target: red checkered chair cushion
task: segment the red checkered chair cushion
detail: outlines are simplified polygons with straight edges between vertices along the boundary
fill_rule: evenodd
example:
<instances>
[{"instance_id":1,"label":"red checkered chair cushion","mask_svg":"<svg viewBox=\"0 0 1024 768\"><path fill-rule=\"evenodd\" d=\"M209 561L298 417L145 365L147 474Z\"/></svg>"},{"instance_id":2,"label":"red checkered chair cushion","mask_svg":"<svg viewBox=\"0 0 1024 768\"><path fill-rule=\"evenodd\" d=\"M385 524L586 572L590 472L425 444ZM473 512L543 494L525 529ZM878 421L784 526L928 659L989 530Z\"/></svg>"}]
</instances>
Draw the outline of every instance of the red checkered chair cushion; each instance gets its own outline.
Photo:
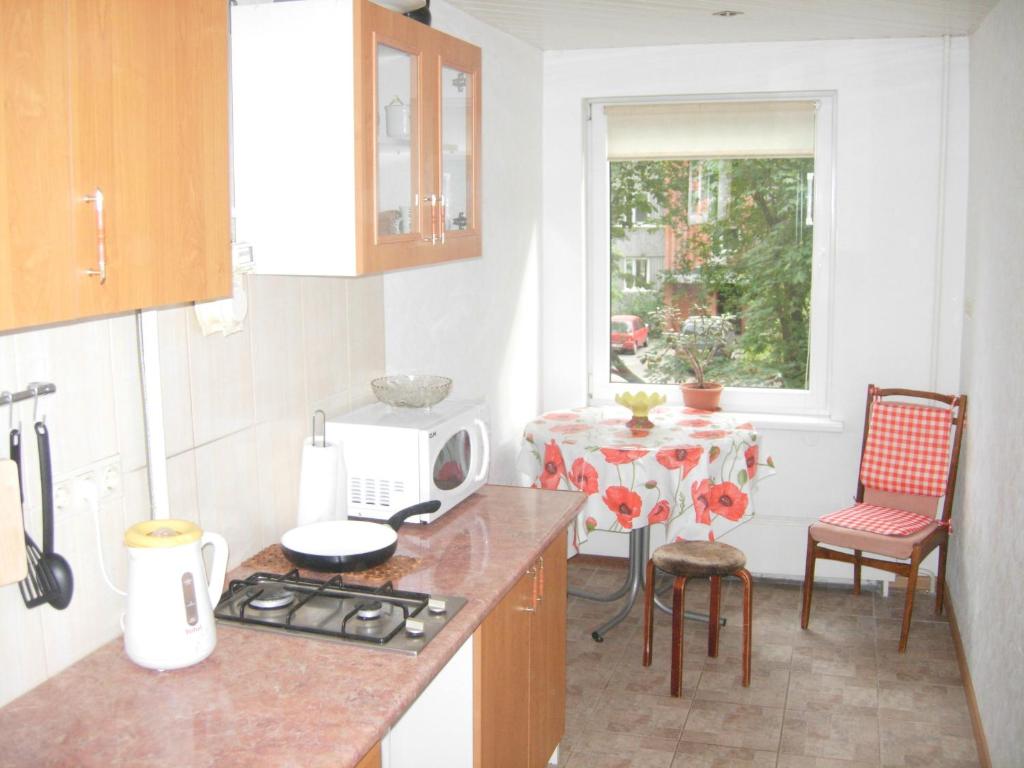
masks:
<instances>
[{"instance_id":1,"label":"red checkered chair cushion","mask_svg":"<svg viewBox=\"0 0 1024 768\"><path fill-rule=\"evenodd\" d=\"M855 504L857 505L821 517L820 522L851 529L877 534L893 536L909 536L921 530L933 522L933 518L912 512L867 504Z\"/></svg>"},{"instance_id":2,"label":"red checkered chair cushion","mask_svg":"<svg viewBox=\"0 0 1024 768\"><path fill-rule=\"evenodd\" d=\"M897 402L884 402L876 399L872 404L860 474L860 480L864 486L891 492L938 497L944 495L949 471L949 455L952 409Z\"/></svg>"}]
</instances>

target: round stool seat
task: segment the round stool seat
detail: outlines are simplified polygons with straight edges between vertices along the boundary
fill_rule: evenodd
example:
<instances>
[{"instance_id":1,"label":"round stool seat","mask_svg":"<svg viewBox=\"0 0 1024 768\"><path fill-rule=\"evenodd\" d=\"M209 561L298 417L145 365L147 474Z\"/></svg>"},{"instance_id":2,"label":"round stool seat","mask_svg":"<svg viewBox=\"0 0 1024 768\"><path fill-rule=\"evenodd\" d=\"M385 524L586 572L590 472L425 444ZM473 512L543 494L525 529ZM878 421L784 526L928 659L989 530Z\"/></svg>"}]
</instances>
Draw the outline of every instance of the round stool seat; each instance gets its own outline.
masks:
<instances>
[{"instance_id":1,"label":"round stool seat","mask_svg":"<svg viewBox=\"0 0 1024 768\"><path fill-rule=\"evenodd\" d=\"M746 557L742 551L728 544L717 542L688 541L668 543L658 548L651 557L657 568L674 576L700 577L723 576L733 574L745 567Z\"/></svg>"}]
</instances>

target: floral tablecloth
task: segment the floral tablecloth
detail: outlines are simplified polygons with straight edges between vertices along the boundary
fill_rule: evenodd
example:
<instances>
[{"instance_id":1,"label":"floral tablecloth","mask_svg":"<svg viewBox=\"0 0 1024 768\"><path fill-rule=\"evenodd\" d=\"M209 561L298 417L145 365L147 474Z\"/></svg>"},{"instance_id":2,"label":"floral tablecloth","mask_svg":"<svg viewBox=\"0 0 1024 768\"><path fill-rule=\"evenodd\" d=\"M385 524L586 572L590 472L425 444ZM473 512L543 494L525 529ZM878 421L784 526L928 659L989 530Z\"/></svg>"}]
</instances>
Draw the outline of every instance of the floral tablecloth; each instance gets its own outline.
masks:
<instances>
[{"instance_id":1,"label":"floral tablecloth","mask_svg":"<svg viewBox=\"0 0 1024 768\"><path fill-rule=\"evenodd\" d=\"M628 429L629 411L621 406L608 406L550 412L526 425L517 465L527 483L536 488L580 490L589 496L576 524L576 543L584 542L591 530L628 531L655 523L668 525L668 540L712 540L754 515L752 486L775 471L772 459L763 455L758 434L752 425L728 414L705 412L679 406L661 406L651 411L652 429Z\"/></svg>"}]
</instances>

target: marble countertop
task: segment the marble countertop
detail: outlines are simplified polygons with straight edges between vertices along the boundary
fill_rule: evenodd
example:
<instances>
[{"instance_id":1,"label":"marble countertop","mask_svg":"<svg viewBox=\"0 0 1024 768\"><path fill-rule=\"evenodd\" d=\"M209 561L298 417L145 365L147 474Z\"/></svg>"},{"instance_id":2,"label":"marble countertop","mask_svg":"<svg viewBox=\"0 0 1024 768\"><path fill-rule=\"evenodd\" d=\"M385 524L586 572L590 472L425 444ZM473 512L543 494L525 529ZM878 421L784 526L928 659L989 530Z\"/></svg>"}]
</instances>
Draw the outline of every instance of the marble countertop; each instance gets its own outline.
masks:
<instances>
[{"instance_id":1,"label":"marble countertop","mask_svg":"<svg viewBox=\"0 0 1024 768\"><path fill-rule=\"evenodd\" d=\"M121 639L114 640L0 710L0 765L67 766L247 766L260 765L344 768L354 766L403 713L549 543L563 533L585 498L582 494L487 485L476 494L431 525L401 527L397 553L418 558L419 568L396 581L396 588L467 597L468 603L416 658L326 641L218 624L218 644L210 658L190 668L162 673L137 667L125 655Z\"/></svg>"}]
</instances>

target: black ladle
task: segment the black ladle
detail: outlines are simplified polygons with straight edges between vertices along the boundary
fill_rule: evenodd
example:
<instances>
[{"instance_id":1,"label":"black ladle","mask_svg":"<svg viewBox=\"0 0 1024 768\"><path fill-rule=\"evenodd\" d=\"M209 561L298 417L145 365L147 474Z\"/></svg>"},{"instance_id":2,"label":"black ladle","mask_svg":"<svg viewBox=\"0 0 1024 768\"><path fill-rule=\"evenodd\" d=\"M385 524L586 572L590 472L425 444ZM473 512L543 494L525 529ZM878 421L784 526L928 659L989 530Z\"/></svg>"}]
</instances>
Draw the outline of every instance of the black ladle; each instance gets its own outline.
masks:
<instances>
[{"instance_id":1,"label":"black ladle","mask_svg":"<svg viewBox=\"0 0 1024 768\"><path fill-rule=\"evenodd\" d=\"M40 472L42 516L43 524L43 550L42 565L49 570L56 588L49 596L49 605L58 610L64 610L71 601L74 586L73 575L70 565L64 557L54 552L54 505L52 471L48 430L44 422L38 421L35 425Z\"/></svg>"}]
</instances>

